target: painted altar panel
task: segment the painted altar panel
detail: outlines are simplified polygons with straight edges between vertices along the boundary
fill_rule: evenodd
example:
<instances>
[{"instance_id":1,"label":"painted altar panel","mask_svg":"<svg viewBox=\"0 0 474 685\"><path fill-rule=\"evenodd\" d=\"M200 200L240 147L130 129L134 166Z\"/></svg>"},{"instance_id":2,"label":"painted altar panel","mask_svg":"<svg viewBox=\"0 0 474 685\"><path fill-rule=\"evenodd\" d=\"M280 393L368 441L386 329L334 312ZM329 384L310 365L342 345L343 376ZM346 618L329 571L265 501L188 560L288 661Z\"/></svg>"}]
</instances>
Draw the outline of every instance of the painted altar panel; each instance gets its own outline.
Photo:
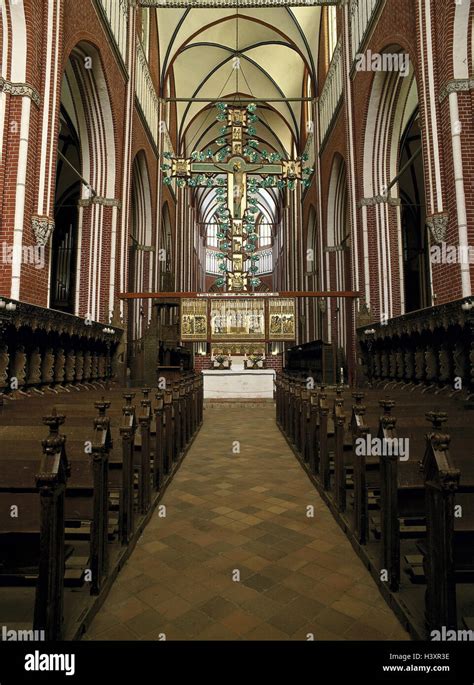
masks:
<instances>
[{"instance_id":1,"label":"painted altar panel","mask_svg":"<svg viewBox=\"0 0 474 685\"><path fill-rule=\"evenodd\" d=\"M269 340L294 340L296 337L296 311L295 300L290 298L279 298L277 299L269 299L268 304L269 328Z\"/></svg>"},{"instance_id":2,"label":"painted altar panel","mask_svg":"<svg viewBox=\"0 0 474 685\"><path fill-rule=\"evenodd\" d=\"M181 341L207 341L208 337L208 320L207 316L208 304L205 300L191 299L184 299L181 304Z\"/></svg>"},{"instance_id":3,"label":"painted altar panel","mask_svg":"<svg viewBox=\"0 0 474 685\"><path fill-rule=\"evenodd\" d=\"M265 301L256 299L217 299L210 302L210 316L211 336L212 340L235 341L242 339L249 340L262 340L266 339L265 330Z\"/></svg>"}]
</instances>

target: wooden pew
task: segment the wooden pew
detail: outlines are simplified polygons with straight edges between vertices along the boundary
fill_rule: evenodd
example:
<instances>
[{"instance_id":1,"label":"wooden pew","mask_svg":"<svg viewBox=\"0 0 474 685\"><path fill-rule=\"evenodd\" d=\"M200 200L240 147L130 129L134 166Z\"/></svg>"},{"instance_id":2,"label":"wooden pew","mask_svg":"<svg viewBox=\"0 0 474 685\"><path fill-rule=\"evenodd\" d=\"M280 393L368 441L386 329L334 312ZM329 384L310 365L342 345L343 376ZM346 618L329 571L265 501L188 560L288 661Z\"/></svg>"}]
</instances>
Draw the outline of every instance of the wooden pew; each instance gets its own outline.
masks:
<instances>
[{"instance_id":1,"label":"wooden pew","mask_svg":"<svg viewBox=\"0 0 474 685\"><path fill-rule=\"evenodd\" d=\"M50 640L60 639L62 635L63 619L63 588L65 561L64 526L65 492L69 469L65 445L65 436L59 434L59 428L64 422L64 417L53 411L52 415L44 417L43 423L49 427L49 435L43 442L43 454L35 480L35 487L29 487L23 482L17 468L17 462L1 461L0 504L1 573L3 577L17 577L27 571L37 578L34 610L33 629L45 631L45 639ZM18 516L12 516L12 507L18 507ZM12 467L19 477L16 484L13 476Z\"/></svg>"},{"instance_id":2,"label":"wooden pew","mask_svg":"<svg viewBox=\"0 0 474 685\"><path fill-rule=\"evenodd\" d=\"M166 475L165 466L166 441L165 434L164 411L164 392L158 391L155 395L156 403L154 408L155 418L155 443L153 459L153 481L155 490L160 490L165 480Z\"/></svg>"},{"instance_id":3,"label":"wooden pew","mask_svg":"<svg viewBox=\"0 0 474 685\"><path fill-rule=\"evenodd\" d=\"M133 533L134 529L134 444L136 428L137 427L135 409L132 404L135 394L126 392L123 396L126 402L122 409L123 413L122 422L120 428L120 435L122 439L122 486L120 496L120 515L119 519L120 537L122 545L128 544Z\"/></svg>"},{"instance_id":4,"label":"wooden pew","mask_svg":"<svg viewBox=\"0 0 474 685\"><path fill-rule=\"evenodd\" d=\"M109 453L113 446L110 428L110 419L106 414L107 409L111 407L109 402L103 399L94 403L99 415L94 420L94 438L92 444L93 482L93 496L94 500L93 517L91 524L91 570L92 574L91 589L91 594L99 594L102 586L102 580L107 576L109 560L108 549L109 519Z\"/></svg>"},{"instance_id":5,"label":"wooden pew","mask_svg":"<svg viewBox=\"0 0 474 685\"><path fill-rule=\"evenodd\" d=\"M318 404L319 400L317 391L313 390L311 392L310 390L309 409L308 440L309 448L309 468L312 474L315 476L319 474L319 447L317 441L319 421L318 408Z\"/></svg>"},{"instance_id":6,"label":"wooden pew","mask_svg":"<svg viewBox=\"0 0 474 685\"><path fill-rule=\"evenodd\" d=\"M143 388L144 398L136 410L132 405L133 394L128 393L122 417L120 407L121 389L112 389L107 400L100 399L100 394L96 389L86 393L66 393L59 398L63 406L71 407L71 429L68 422L68 465L71 473L64 494L63 511L63 536L66 540L63 558L70 561L79 558L91 571L91 593L99 594L111 559L115 565L118 551L108 544L108 519L114 515L110 510L110 492L116 489L120 494L119 518L121 543L131 539L135 531L137 510L143 515L149 510L151 495L151 482L156 490L164 485L165 457L169 457L168 475L202 422L203 398L202 376L188 375L177 385L178 393L173 407L172 389L168 396L171 411L166 431L164 394L158 394L155 408L149 399L150 388ZM3 410L1 430L11 437L2 441L2 457L0 461L0 483L9 483L10 493L0 489L0 501L5 509L20 485L23 490L20 494L37 503L29 507L30 515L22 520L24 545L18 549L27 550L31 585L31 555L35 556L33 575L37 578L39 566L41 497L38 493L34 478L37 468L30 456L39 445L41 437L35 426L36 418L43 411L44 397L30 397L21 402L8 402ZM3 544L0 558L13 560L13 545L6 542L13 531L6 529L0 533ZM94 431L86 426L91 400L96 399L98 415L94 420ZM13 451L11 463L3 457L5 449ZM111 396L116 407L107 416ZM58 630L49 629L48 635L57 638ZM1 571L13 571L4 562ZM14 473L21 476L17 484L13 477ZM35 624L42 627L45 623L42 618ZM24 439L13 441L18 432ZM54 487L53 478L47 487ZM3 582L10 582L4 573ZM85 442L91 443L85 452ZM66 583L70 569L66 568ZM24 491L26 478L29 488ZM178 422L172 421L174 412ZM53 585L48 586L51 595ZM45 602L53 607L53 601Z\"/></svg>"},{"instance_id":7,"label":"wooden pew","mask_svg":"<svg viewBox=\"0 0 474 685\"><path fill-rule=\"evenodd\" d=\"M355 392L350 425L353 446L351 450L345 450L343 399L341 389L337 389L330 418L327 410L328 398L333 392L322 387L309 393L309 415L301 414L307 398L300 394L301 381L297 376L283 373L277 377L276 408L277 423L288 437L302 461L326 489L336 508L346 520L350 513L345 513L351 503L354 515L353 534L359 544L365 546L372 561L380 539L380 569L388 570L388 588L395 593L406 587L401 585L401 549L409 550L424 531L426 519L432 533L417 543L422 555L427 585L426 608L427 624L430 630L457 625L456 604L456 582L474 582L474 462L471 457L472 431L465 423L465 413L447 398L437 396L435 404L452 406L457 449L448 470L458 467L460 478L453 486L455 494L449 502L450 488L444 489L444 467L448 463L443 445L447 441L439 434L442 422L434 426L427 443L419 415L420 398L397 387L391 391L401 405L397 415L400 427L392 413L394 402L391 398L380 398L380 391L367 390L365 403L363 393ZM363 450L355 453L355 439L371 437L369 427L378 425L377 437L383 445L402 438L410 439L410 459L401 461L397 451L383 450L376 456ZM377 516L377 505L381 506L377 537L369 539L369 505L375 520ZM416 455L426 441L429 459L425 456L425 474ZM349 499L346 474L353 465L354 490ZM437 463L438 475L427 478L426 463ZM464 514L460 520L453 515L454 506L462 505ZM435 410L427 418L439 420L440 412ZM334 477L331 482L331 452L334 460ZM471 627L470 618L463 615L464 625ZM332 419L334 438L332 442L331 423L328 418ZM431 496L431 508L425 505ZM375 406L383 409L382 416ZM462 597L467 596L464 588Z\"/></svg>"},{"instance_id":8,"label":"wooden pew","mask_svg":"<svg viewBox=\"0 0 474 685\"><path fill-rule=\"evenodd\" d=\"M139 510L143 515L147 512L151 503L151 425L152 413L151 400L147 397L151 389L146 388L143 390L145 397L141 402L141 410L138 417L138 424L140 432L140 450L139 463L140 467L138 491L138 504Z\"/></svg>"},{"instance_id":9,"label":"wooden pew","mask_svg":"<svg viewBox=\"0 0 474 685\"><path fill-rule=\"evenodd\" d=\"M400 582L400 533L399 518L401 510L399 506L399 458L397 454L382 454L380 458L380 474L381 496L380 500L381 512L381 568L388 570L389 586L392 591L398 591ZM384 408L384 414L380 417L378 437L385 440L393 440L398 438L396 427L396 419L391 415L391 411L395 404L392 400L382 400L378 403Z\"/></svg>"},{"instance_id":10,"label":"wooden pew","mask_svg":"<svg viewBox=\"0 0 474 685\"><path fill-rule=\"evenodd\" d=\"M339 512L345 511L346 507L346 470L344 450L344 430L346 418L344 411L344 400L342 394L342 388L339 387L336 392L336 397L334 401L333 413L334 431L334 501Z\"/></svg>"},{"instance_id":11,"label":"wooden pew","mask_svg":"<svg viewBox=\"0 0 474 685\"><path fill-rule=\"evenodd\" d=\"M426 494L427 539L419 543L419 548L422 554L427 583L426 598L426 621L428 633L444 626L448 629L458 629L458 623L456 593L456 582L458 573L465 579L466 572L470 572L471 581L474 581L474 482L461 484L461 474L450 453L450 435L442 430L442 424L448 419L443 412L429 412L426 417L434 424L432 430L427 436L427 445L423 460ZM463 515L459 519L456 515L455 505L463 507Z\"/></svg>"},{"instance_id":12,"label":"wooden pew","mask_svg":"<svg viewBox=\"0 0 474 685\"><path fill-rule=\"evenodd\" d=\"M170 474L172 469L174 458L174 437L173 414L173 409L172 405L173 401L173 395L171 390L167 389L164 392L164 414L163 418L164 430L164 438L165 438L163 447L164 451L164 472L167 477Z\"/></svg>"},{"instance_id":13,"label":"wooden pew","mask_svg":"<svg viewBox=\"0 0 474 685\"><path fill-rule=\"evenodd\" d=\"M359 544L366 544L368 536L368 512L367 489L367 477L366 470L367 458L363 450L359 450L358 454L355 445L357 440L365 440L370 431L369 427L365 422L366 407L361 403L364 396L362 393L354 393L353 396L355 403L352 407L351 426L354 448L353 452L354 488L354 534Z\"/></svg>"},{"instance_id":14,"label":"wooden pew","mask_svg":"<svg viewBox=\"0 0 474 685\"><path fill-rule=\"evenodd\" d=\"M324 490L330 490L330 465L328 443L328 419L329 407L327 401L327 395L325 391L325 386L322 385L318 397L318 414L319 420L317 424L316 439L318 451L319 477Z\"/></svg>"},{"instance_id":15,"label":"wooden pew","mask_svg":"<svg viewBox=\"0 0 474 685\"><path fill-rule=\"evenodd\" d=\"M86 569L91 569L91 592L95 594L99 592L102 578L107 574L107 542L109 530L108 473L108 456L112 445L109 419L106 415L106 410L110 403L103 401L94 403L100 414L93 422L93 432L84 429L83 439L68 440L69 466L69 477L64 502L65 532L67 540L76 547L77 540L89 539L90 547L82 563L66 571L66 584L83 584ZM11 474L5 474L4 482L9 485L21 479L24 487L32 488L37 467L34 460L28 457L39 445L41 436L39 432L37 439L18 440L14 441L2 440L3 458L0 462L0 469L10 468ZM85 453L86 443L90 446ZM16 466L16 477L13 472Z\"/></svg>"}]
</instances>

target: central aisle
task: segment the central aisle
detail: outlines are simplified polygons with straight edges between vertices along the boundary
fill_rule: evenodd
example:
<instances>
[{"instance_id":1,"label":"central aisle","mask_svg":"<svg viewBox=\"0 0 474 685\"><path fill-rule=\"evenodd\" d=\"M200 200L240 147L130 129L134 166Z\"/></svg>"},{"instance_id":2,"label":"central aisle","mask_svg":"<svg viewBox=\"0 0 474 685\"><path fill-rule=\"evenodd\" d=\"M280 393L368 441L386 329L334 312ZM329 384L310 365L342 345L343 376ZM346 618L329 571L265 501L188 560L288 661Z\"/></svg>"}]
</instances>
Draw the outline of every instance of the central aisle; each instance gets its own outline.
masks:
<instances>
[{"instance_id":1,"label":"central aisle","mask_svg":"<svg viewBox=\"0 0 474 685\"><path fill-rule=\"evenodd\" d=\"M203 426L161 503L166 506L166 518L160 518L158 508L86 635L87 639L112 640L159 639L163 633L167 640L264 639L273 640L304 639L311 633L316 640L335 639L359 640L410 639L382 599L374 582L294 457L275 423L272 404L237 405L215 404L205 410ZM307 517L308 507L314 507L314 517Z\"/></svg>"}]
</instances>

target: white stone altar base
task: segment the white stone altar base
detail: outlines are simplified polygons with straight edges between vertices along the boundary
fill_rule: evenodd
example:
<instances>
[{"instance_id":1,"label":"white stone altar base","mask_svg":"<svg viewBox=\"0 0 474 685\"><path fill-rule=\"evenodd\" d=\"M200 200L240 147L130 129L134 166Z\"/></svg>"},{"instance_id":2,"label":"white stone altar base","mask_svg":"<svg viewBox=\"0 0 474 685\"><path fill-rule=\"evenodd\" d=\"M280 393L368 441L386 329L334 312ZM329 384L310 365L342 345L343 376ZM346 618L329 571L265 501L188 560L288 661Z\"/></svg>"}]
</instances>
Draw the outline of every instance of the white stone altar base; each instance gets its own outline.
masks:
<instances>
[{"instance_id":1,"label":"white stone altar base","mask_svg":"<svg viewBox=\"0 0 474 685\"><path fill-rule=\"evenodd\" d=\"M273 394L275 371L271 369L244 370L243 357L232 357L232 368L229 370L203 370L204 384L204 399L237 399L256 398L273 399Z\"/></svg>"}]
</instances>

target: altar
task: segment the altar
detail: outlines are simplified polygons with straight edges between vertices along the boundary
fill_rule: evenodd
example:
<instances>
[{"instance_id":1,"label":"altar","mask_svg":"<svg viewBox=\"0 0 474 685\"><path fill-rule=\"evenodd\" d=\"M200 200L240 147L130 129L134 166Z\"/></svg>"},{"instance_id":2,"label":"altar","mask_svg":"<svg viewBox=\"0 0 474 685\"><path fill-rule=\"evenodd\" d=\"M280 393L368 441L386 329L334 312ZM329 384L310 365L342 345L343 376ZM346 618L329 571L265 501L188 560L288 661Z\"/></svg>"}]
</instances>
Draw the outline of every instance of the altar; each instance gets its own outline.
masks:
<instances>
[{"instance_id":1,"label":"altar","mask_svg":"<svg viewBox=\"0 0 474 685\"><path fill-rule=\"evenodd\" d=\"M204 386L204 399L273 399L273 393L275 374L275 370L262 368L249 370L244 369L244 357L232 357L232 364L230 369L220 370L203 370Z\"/></svg>"}]
</instances>

